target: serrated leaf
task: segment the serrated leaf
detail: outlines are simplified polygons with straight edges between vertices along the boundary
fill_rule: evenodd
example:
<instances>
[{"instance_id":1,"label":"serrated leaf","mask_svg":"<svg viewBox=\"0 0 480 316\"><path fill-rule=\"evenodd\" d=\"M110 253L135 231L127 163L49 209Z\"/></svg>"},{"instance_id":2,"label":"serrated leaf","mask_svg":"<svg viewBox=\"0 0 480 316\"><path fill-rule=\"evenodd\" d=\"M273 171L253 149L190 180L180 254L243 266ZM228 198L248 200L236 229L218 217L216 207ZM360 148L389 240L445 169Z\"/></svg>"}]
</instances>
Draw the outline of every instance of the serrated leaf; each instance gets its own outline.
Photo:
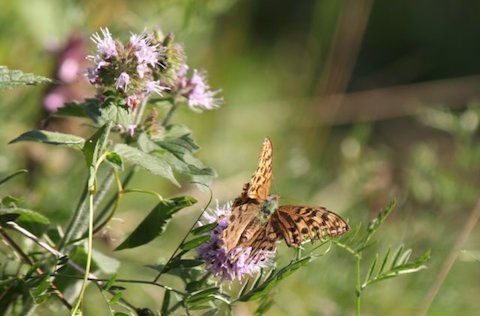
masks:
<instances>
[{"instance_id":1,"label":"serrated leaf","mask_svg":"<svg viewBox=\"0 0 480 316\"><path fill-rule=\"evenodd\" d=\"M215 222L213 223L212 223L200 226L196 228L191 231L191 234L196 235L201 235L210 231L214 229L219 225L217 224L219 223Z\"/></svg>"},{"instance_id":2,"label":"serrated leaf","mask_svg":"<svg viewBox=\"0 0 480 316\"><path fill-rule=\"evenodd\" d=\"M196 200L191 197L176 197L176 198L165 200L159 203L137 227L124 242L121 243L115 250L129 249L143 245L151 241L162 234L168 222L175 213L184 208L192 205L196 203Z\"/></svg>"},{"instance_id":3,"label":"serrated leaf","mask_svg":"<svg viewBox=\"0 0 480 316\"><path fill-rule=\"evenodd\" d=\"M7 182L11 179L18 175L26 173L28 173L28 170L24 169L20 169L7 176L0 180L0 186Z\"/></svg>"},{"instance_id":4,"label":"serrated leaf","mask_svg":"<svg viewBox=\"0 0 480 316\"><path fill-rule=\"evenodd\" d=\"M11 89L22 86L29 85L36 85L41 84L50 83L53 81L46 77L36 75L29 73L24 73L19 70L10 70L5 66L0 66L0 90Z\"/></svg>"},{"instance_id":5,"label":"serrated leaf","mask_svg":"<svg viewBox=\"0 0 480 316\"><path fill-rule=\"evenodd\" d=\"M212 236L207 235L206 236L202 236L191 240L186 242L180 246L180 249L187 251L195 248L207 242L211 237Z\"/></svg>"},{"instance_id":6,"label":"serrated leaf","mask_svg":"<svg viewBox=\"0 0 480 316\"><path fill-rule=\"evenodd\" d=\"M42 143L46 144L64 146L69 147L80 150L86 141L81 137L75 135L62 133L39 130L32 130L22 134L16 138L9 142L9 144L17 143L23 141L30 141Z\"/></svg>"},{"instance_id":7,"label":"serrated leaf","mask_svg":"<svg viewBox=\"0 0 480 316\"><path fill-rule=\"evenodd\" d=\"M91 99L87 99L82 103L73 102L65 103L63 107L58 108L52 115L57 116L62 116L83 117L87 117L91 118L94 122L99 123L99 117L101 116L100 107L100 103L98 99L89 98Z\"/></svg>"},{"instance_id":8,"label":"serrated leaf","mask_svg":"<svg viewBox=\"0 0 480 316\"><path fill-rule=\"evenodd\" d=\"M37 212L31 210L19 208L12 208L8 209L0 209L0 218L5 218L6 215L13 216L11 220L37 236L41 236L47 229L50 223L48 219L44 216Z\"/></svg>"},{"instance_id":9,"label":"serrated leaf","mask_svg":"<svg viewBox=\"0 0 480 316\"><path fill-rule=\"evenodd\" d=\"M132 163L140 166L154 174L161 176L169 180L176 185L180 186L178 182L175 178L172 171L171 166L164 160L157 156L153 155L143 152L138 149L125 144L116 144L114 151L124 158Z\"/></svg>"},{"instance_id":10,"label":"serrated leaf","mask_svg":"<svg viewBox=\"0 0 480 316\"><path fill-rule=\"evenodd\" d=\"M121 158L121 156L116 153L112 152L106 156L106 160L115 168L121 170L123 170L124 166L123 165L123 161Z\"/></svg>"},{"instance_id":11,"label":"serrated leaf","mask_svg":"<svg viewBox=\"0 0 480 316\"><path fill-rule=\"evenodd\" d=\"M113 103L110 103L106 105L104 104L100 109L101 114L97 121L101 124L103 124L110 121L116 123L114 124L119 124L127 128L134 123L134 118L129 109L119 106Z\"/></svg>"}]
</instances>

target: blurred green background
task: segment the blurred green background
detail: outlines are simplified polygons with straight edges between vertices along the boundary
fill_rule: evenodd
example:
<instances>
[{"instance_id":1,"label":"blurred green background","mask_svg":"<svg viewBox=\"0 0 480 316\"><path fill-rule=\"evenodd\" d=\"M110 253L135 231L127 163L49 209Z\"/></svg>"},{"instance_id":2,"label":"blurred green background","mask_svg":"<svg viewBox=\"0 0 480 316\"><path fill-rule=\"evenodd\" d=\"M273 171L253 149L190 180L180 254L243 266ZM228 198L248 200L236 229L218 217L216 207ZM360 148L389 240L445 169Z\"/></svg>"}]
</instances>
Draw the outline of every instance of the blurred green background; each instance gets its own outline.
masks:
<instances>
[{"instance_id":1,"label":"blurred green background","mask_svg":"<svg viewBox=\"0 0 480 316\"><path fill-rule=\"evenodd\" d=\"M185 45L190 67L207 69L212 89L221 89L226 103L219 109L198 114L183 108L173 119L190 127L202 148L199 155L204 162L217 170L218 176L212 184L214 198L222 202L235 198L256 167L257 158L264 136L272 137L275 152L273 191L282 197L281 203L323 205L347 217L352 226L365 223L392 199L397 198L397 208L381 230L371 254L402 243L413 248L415 257L431 247L432 255L428 270L379 283L367 289L362 300L363 315L414 315L418 313L451 250L476 204L480 177L480 147L477 133L480 115L480 2L472 0L439 2L434 0L374 1L367 0L321 1L190 0L176 1L64 1L58 0L12 1L0 0L0 65L55 78L60 55L73 35L83 39L83 47L93 48L88 36L102 27L109 27L115 37L127 38L130 31L141 32L145 26L175 33L177 40ZM70 151L35 144L7 145L9 141L24 131L40 127L45 116L43 100L50 87L29 87L2 93L2 114L0 118L0 174L7 174L19 168L29 168L29 176L16 178L2 193L23 196L26 205L49 216L54 224L65 225L80 193L87 174L79 155ZM123 264L118 275L124 278L151 278L155 273L143 265L156 263L169 256L210 196L184 181L182 189L176 189L163 180L140 172L135 176L132 186L156 190L165 196L189 193L201 202L183 212L172 222L164 236L145 247L113 253L112 249L130 232L155 204L155 199L143 196L125 196L118 216L103 235L95 240L95 247L117 258ZM355 284L354 261L345 253L335 247L328 255L313 262L281 283L276 289L270 315L350 315L354 313ZM480 308L480 234L477 226L461 247L459 256L434 300L428 315L475 315ZM163 291L144 286L128 286L127 296L133 303L159 309ZM107 313L100 294L92 286L87 293L86 315ZM53 122L50 128L86 135L90 131L77 121ZM77 79L67 86L82 95L94 93ZM237 306L236 315L250 315L256 306L251 304ZM289 260L294 252L281 245L279 262ZM37 313L48 314L48 307L42 307Z\"/></svg>"}]
</instances>

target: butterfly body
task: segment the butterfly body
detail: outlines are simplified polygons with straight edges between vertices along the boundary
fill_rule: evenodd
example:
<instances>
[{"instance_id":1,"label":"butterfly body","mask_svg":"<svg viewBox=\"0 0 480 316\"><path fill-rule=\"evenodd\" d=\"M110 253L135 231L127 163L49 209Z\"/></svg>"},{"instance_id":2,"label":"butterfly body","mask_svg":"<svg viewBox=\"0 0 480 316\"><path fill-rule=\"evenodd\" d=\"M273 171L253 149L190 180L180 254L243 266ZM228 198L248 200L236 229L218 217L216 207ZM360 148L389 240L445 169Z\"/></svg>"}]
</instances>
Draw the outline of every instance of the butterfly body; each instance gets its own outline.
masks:
<instances>
[{"instance_id":1,"label":"butterfly body","mask_svg":"<svg viewBox=\"0 0 480 316\"><path fill-rule=\"evenodd\" d=\"M338 215L322 207L314 207L291 205L279 205L279 197L275 195L268 195L272 176L273 153L271 140L266 138L263 144L258 166L250 181L244 185L242 192L233 202L231 213L228 217L228 226L222 233L221 238L225 252L229 253L235 249L234 257L238 257L243 251L250 251L248 260L254 260L261 251L274 251L276 247L276 241L283 238L289 247L299 247L304 240L309 239L313 243L317 236L322 239L328 236L335 237L343 234L349 229L348 224Z\"/></svg>"}]
</instances>

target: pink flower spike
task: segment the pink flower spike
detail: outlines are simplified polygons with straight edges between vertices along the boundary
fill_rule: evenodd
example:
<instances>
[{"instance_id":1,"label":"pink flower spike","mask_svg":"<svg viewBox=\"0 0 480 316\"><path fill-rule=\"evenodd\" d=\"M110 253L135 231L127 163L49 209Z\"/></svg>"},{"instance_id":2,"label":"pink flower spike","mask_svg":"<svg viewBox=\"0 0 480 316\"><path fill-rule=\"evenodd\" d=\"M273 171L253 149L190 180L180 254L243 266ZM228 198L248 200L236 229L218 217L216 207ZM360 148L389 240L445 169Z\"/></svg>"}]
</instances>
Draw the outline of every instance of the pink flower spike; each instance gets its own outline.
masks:
<instances>
[{"instance_id":1,"label":"pink flower spike","mask_svg":"<svg viewBox=\"0 0 480 316\"><path fill-rule=\"evenodd\" d=\"M126 72L122 72L117 79L116 86L117 89L122 91L125 92L127 91L127 87L130 82L130 77Z\"/></svg>"},{"instance_id":2,"label":"pink flower spike","mask_svg":"<svg viewBox=\"0 0 480 316\"><path fill-rule=\"evenodd\" d=\"M160 95L161 95L163 91L167 89L167 87L160 85L159 81L150 81L145 84L145 89L147 93L156 93Z\"/></svg>"},{"instance_id":3,"label":"pink flower spike","mask_svg":"<svg viewBox=\"0 0 480 316\"><path fill-rule=\"evenodd\" d=\"M93 42L97 45L98 54L105 58L109 58L113 56L117 56L118 54L116 47L115 41L113 39L108 29L109 28L102 29L101 27L102 36L103 34L103 40L101 37L98 33L93 34L91 38Z\"/></svg>"},{"instance_id":4,"label":"pink flower spike","mask_svg":"<svg viewBox=\"0 0 480 316\"><path fill-rule=\"evenodd\" d=\"M135 131L136 125L129 125L128 128L128 132L130 136L133 136Z\"/></svg>"},{"instance_id":5,"label":"pink flower spike","mask_svg":"<svg viewBox=\"0 0 480 316\"><path fill-rule=\"evenodd\" d=\"M150 69L146 64L139 64L136 68L138 74L140 79L143 79L145 75Z\"/></svg>"},{"instance_id":6,"label":"pink flower spike","mask_svg":"<svg viewBox=\"0 0 480 316\"><path fill-rule=\"evenodd\" d=\"M201 74L195 69L191 79L190 79L188 83L191 87L191 91L187 95L188 106L192 108L211 109L219 107L219 99L215 97L218 91L211 91L209 86L206 82L205 75Z\"/></svg>"}]
</instances>

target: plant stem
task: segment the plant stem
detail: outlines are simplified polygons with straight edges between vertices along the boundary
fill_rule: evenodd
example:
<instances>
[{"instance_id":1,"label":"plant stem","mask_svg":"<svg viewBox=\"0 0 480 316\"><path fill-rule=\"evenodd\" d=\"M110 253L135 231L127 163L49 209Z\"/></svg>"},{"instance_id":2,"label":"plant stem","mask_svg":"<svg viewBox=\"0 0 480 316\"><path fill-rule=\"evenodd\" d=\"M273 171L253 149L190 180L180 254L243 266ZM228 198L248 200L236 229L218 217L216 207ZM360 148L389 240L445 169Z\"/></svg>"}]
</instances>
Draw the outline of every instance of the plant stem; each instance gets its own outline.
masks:
<instances>
[{"instance_id":1,"label":"plant stem","mask_svg":"<svg viewBox=\"0 0 480 316\"><path fill-rule=\"evenodd\" d=\"M360 314L360 308L361 296L361 292L360 273L360 264L361 258L360 256L356 256L356 301L356 315L359 316Z\"/></svg>"},{"instance_id":2,"label":"plant stem","mask_svg":"<svg viewBox=\"0 0 480 316\"><path fill-rule=\"evenodd\" d=\"M93 242L93 198L94 192L91 190L89 193L89 216L88 237L87 256L87 260L85 270L84 277L82 285L78 299L74 307L71 312L71 315L76 315L77 311L82 303L85 290L88 282L91 265L92 246Z\"/></svg>"},{"instance_id":3,"label":"plant stem","mask_svg":"<svg viewBox=\"0 0 480 316\"><path fill-rule=\"evenodd\" d=\"M444 281L457 258L459 251L461 247L465 242L467 240L480 217L480 198L471 212L459 234L453 246L439 271L435 280L428 291L426 295L422 305L419 311L418 315L425 315L429 309L442 284Z\"/></svg>"},{"instance_id":4,"label":"plant stem","mask_svg":"<svg viewBox=\"0 0 480 316\"><path fill-rule=\"evenodd\" d=\"M178 106L178 103L173 100L171 101L172 105L171 108L169 110L166 115L161 124L162 126L166 126L170 120L172 116L176 110Z\"/></svg>"},{"instance_id":5,"label":"plant stem","mask_svg":"<svg viewBox=\"0 0 480 316\"><path fill-rule=\"evenodd\" d=\"M81 225L81 221L84 217L84 211L86 202L88 195L88 179L87 179L84 186L84 190L83 190L76 208L74 212L68 227L67 228L63 237L58 244L57 249L62 252L66 246L77 232L79 232L77 228Z\"/></svg>"},{"instance_id":6,"label":"plant stem","mask_svg":"<svg viewBox=\"0 0 480 316\"><path fill-rule=\"evenodd\" d=\"M28 257L17 243L4 231L2 227L0 227L0 234L6 242L8 244L9 244L20 257L22 261L31 266L35 265L34 264L30 257ZM63 293L56 288L55 284L51 283L50 286L54 291L60 301L69 309L71 309L70 303L64 298ZM36 267L36 271L38 275L42 275L43 271L40 267ZM8 226L12 223L18 226L15 222L7 222Z\"/></svg>"},{"instance_id":7,"label":"plant stem","mask_svg":"<svg viewBox=\"0 0 480 316\"><path fill-rule=\"evenodd\" d=\"M134 124L137 125L139 124L142 118L146 105L148 102L150 96L148 95L144 97L139 106L135 117Z\"/></svg>"},{"instance_id":8,"label":"plant stem","mask_svg":"<svg viewBox=\"0 0 480 316\"><path fill-rule=\"evenodd\" d=\"M155 283L160 277L164 272L168 265L172 260L175 256L180 248L182 246L192 230L199 221L206 210L212 199L212 193L209 187L202 183L198 183L204 185L210 190L210 198L207 204L198 217L194 222L184 237L170 257L166 264L164 265L162 269L154 279L153 282Z\"/></svg>"}]
</instances>

